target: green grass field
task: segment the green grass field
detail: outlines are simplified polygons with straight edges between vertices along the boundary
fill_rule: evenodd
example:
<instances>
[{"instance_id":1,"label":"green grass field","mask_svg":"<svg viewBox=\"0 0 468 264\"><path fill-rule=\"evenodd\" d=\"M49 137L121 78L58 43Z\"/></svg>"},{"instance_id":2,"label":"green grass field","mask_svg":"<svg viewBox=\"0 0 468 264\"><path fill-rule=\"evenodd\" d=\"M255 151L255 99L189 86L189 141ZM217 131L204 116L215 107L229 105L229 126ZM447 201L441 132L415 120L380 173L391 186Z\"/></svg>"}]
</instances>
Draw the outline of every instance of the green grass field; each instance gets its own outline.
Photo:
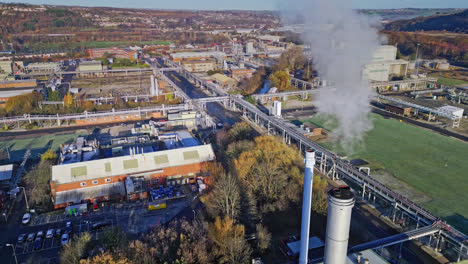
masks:
<instances>
[{"instance_id":1,"label":"green grass field","mask_svg":"<svg viewBox=\"0 0 468 264\"><path fill-rule=\"evenodd\" d=\"M454 86L463 84L468 83L467 81L455 79L442 77L440 76L435 75L432 77L437 77L438 79L437 83L444 85L450 86Z\"/></svg>"},{"instance_id":2,"label":"green grass field","mask_svg":"<svg viewBox=\"0 0 468 264\"><path fill-rule=\"evenodd\" d=\"M374 128L365 135L364 142L357 147L353 154L349 154L349 158L361 158L371 163L372 167L384 168L391 175L433 198L430 202L423 204L425 208L462 231L468 234L468 209L467 205L468 197L468 164L467 160L468 154L468 143L437 134L431 131L391 119L387 119L372 113ZM329 130L333 128L333 123L323 117L315 116L301 122L310 122ZM326 142L324 146L342 155L344 150L332 142Z\"/></svg>"},{"instance_id":3,"label":"green grass field","mask_svg":"<svg viewBox=\"0 0 468 264\"><path fill-rule=\"evenodd\" d=\"M29 149L31 149L32 157L38 157L43 153L50 148L57 150L61 144L74 142L78 136L83 136L76 133L72 134L58 135L50 135L24 139L19 139L4 141L0 141L0 149L4 150L8 147L12 161L16 161L17 162L22 160L25 152Z\"/></svg>"}]
</instances>

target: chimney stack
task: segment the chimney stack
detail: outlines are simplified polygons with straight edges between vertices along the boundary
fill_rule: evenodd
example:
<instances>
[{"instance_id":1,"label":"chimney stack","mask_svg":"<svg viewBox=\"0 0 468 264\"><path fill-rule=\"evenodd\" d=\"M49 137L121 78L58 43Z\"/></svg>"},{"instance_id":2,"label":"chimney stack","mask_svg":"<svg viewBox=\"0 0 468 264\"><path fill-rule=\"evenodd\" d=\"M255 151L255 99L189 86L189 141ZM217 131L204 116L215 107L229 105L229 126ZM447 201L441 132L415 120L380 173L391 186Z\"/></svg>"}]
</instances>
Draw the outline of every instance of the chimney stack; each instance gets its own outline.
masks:
<instances>
[{"instance_id":1,"label":"chimney stack","mask_svg":"<svg viewBox=\"0 0 468 264\"><path fill-rule=\"evenodd\" d=\"M155 80L154 75L151 75L150 78L151 83L150 94L153 96L155 96Z\"/></svg>"},{"instance_id":2,"label":"chimney stack","mask_svg":"<svg viewBox=\"0 0 468 264\"><path fill-rule=\"evenodd\" d=\"M315 152L310 150L306 151L305 162L304 186L303 193L302 216L301 227L301 236L300 251L299 264L307 264L308 260L309 237L310 225L310 219L312 196L313 176L315 161Z\"/></svg>"},{"instance_id":3,"label":"chimney stack","mask_svg":"<svg viewBox=\"0 0 468 264\"><path fill-rule=\"evenodd\" d=\"M325 247L324 264L344 264L346 260L350 225L352 209L355 203L355 199L353 194L348 186L331 189L328 193L328 210L327 225Z\"/></svg>"}]
</instances>

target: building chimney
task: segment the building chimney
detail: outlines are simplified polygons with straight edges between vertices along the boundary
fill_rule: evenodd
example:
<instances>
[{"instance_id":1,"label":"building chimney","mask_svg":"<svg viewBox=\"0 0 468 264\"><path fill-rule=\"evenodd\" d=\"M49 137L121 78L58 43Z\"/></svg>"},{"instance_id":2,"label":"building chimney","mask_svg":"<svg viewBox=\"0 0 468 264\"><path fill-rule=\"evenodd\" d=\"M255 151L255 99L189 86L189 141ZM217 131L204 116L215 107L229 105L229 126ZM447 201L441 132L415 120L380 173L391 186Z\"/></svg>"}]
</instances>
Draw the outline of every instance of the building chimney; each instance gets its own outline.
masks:
<instances>
[{"instance_id":1,"label":"building chimney","mask_svg":"<svg viewBox=\"0 0 468 264\"><path fill-rule=\"evenodd\" d=\"M324 264L344 264L347 257L347 250L351 217L352 209L355 203L355 199L353 194L348 186L331 189L328 194L328 210L327 225L325 247Z\"/></svg>"},{"instance_id":2,"label":"building chimney","mask_svg":"<svg viewBox=\"0 0 468 264\"><path fill-rule=\"evenodd\" d=\"M315 152L309 150L306 151L305 162L304 185L303 194L302 215L301 230L301 236L300 251L299 264L307 264L308 260L309 237L310 225L310 218L312 197L313 175L314 168L315 162Z\"/></svg>"},{"instance_id":3,"label":"building chimney","mask_svg":"<svg viewBox=\"0 0 468 264\"><path fill-rule=\"evenodd\" d=\"M155 80L154 75L151 75L150 78L151 83L150 94L153 96L155 96Z\"/></svg>"}]
</instances>

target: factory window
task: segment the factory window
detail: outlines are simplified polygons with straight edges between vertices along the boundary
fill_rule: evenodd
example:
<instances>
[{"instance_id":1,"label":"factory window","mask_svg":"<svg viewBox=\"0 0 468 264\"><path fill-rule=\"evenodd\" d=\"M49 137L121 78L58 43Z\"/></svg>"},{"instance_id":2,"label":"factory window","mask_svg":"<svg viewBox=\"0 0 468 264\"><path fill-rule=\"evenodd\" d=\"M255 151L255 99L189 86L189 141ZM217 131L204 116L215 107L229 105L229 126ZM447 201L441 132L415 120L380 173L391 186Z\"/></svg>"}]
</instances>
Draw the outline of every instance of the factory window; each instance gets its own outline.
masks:
<instances>
[{"instance_id":1,"label":"factory window","mask_svg":"<svg viewBox=\"0 0 468 264\"><path fill-rule=\"evenodd\" d=\"M74 177L84 176L87 175L87 167L85 166L79 166L81 167L77 167L71 168L71 176Z\"/></svg>"},{"instance_id":2,"label":"factory window","mask_svg":"<svg viewBox=\"0 0 468 264\"><path fill-rule=\"evenodd\" d=\"M86 182L81 182L80 185L82 187L86 186Z\"/></svg>"},{"instance_id":3,"label":"factory window","mask_svg":"<svg viewBox=\"0 0 468 264\"><path fill-rule=\"evenodd\" d=\"M94 184L98 184L98 181L97 180L93 180L92 183L92 184L96 185Z\"/></svg>"},{"instance_id":4,"label":"factory window","mask_svg":"<svg viewBox=\"0 0 468 264\"><path fill-rule=\"evenodd\" d=\"M111 182L111 178L106 178L105 181L107 183Z\"/></svg>"},{"instance_id":5,"label":"factory window","mask_svg":"<svg viewBox=\"0 0 468 264\"><path fill-rule=\"evenodd\" d=\"M162 155L154 156L154 160L156 165L168 163L169 161L168 162L168 157L165 153L165 155Z\"/></svg>"},{"instance_id":6,"label":"factory window","mask_svg":"<svg viewBox=\"0 0 468 264\"><path fill-rule=\"evenodd\" d=\"M105 164L105 171L107 172L111 172L111 164L112 163L108 162L106 163Z\"/></svg>"},{"instance_id":7,"label":"factory window","mask_svg":"<svg viewBox=\"0 0 468 264\"><path fill-rule=\"evenodd\" d=\"M132 160L127 160L123 161L124 170L125 169L131 169L138 168L138 160L136 159L130 159Z\"/></svg>"},{"instance_id":8,"label":"factory window","mask_svg":"<svg viewBox=\"0 0 468 264\"><path fill-rule=\"evenodd\" d=\"M194 159L198 159L199 157L198 151L194 150L196 151L189 151L183 152L184 160Z\"/></svg>"}]
</instances>

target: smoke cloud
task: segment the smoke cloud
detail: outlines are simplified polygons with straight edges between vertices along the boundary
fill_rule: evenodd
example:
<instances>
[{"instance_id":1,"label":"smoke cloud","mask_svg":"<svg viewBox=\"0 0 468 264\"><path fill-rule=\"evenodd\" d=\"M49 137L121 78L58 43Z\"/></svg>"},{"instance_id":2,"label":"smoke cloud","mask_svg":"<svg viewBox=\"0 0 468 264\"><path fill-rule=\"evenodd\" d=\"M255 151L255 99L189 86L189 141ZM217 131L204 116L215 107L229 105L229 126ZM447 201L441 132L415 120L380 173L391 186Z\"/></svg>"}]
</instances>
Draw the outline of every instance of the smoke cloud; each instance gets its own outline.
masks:
<instances>
[{"instance_id":1,"label":"smoke cloud","mask_svg":"<svg viewBox=\"0 0 468 264\"><path fill-rule=\"evenodd\" d=\"M351 8L351 0L293 0L288 2L288 6L283 13L283 21L289 24L300 19L304 25L303 41L310 46L310 54L320 78L328 81L327 85L331 83L336 89L332 90L326 89L320 89L316 102L319 112L335 116L337 121L337 128L333 131L339 138L340 145L346 150L352 150L353 146L361 141L365 132L372 128L372 122L368 115L370 111L369 98L373 91L369 87L368 82L362 75L363 66L371 61L373 53L380 44L379 38L375 24L370 17L359 14Z\"/></svg>"}]
</instances>

